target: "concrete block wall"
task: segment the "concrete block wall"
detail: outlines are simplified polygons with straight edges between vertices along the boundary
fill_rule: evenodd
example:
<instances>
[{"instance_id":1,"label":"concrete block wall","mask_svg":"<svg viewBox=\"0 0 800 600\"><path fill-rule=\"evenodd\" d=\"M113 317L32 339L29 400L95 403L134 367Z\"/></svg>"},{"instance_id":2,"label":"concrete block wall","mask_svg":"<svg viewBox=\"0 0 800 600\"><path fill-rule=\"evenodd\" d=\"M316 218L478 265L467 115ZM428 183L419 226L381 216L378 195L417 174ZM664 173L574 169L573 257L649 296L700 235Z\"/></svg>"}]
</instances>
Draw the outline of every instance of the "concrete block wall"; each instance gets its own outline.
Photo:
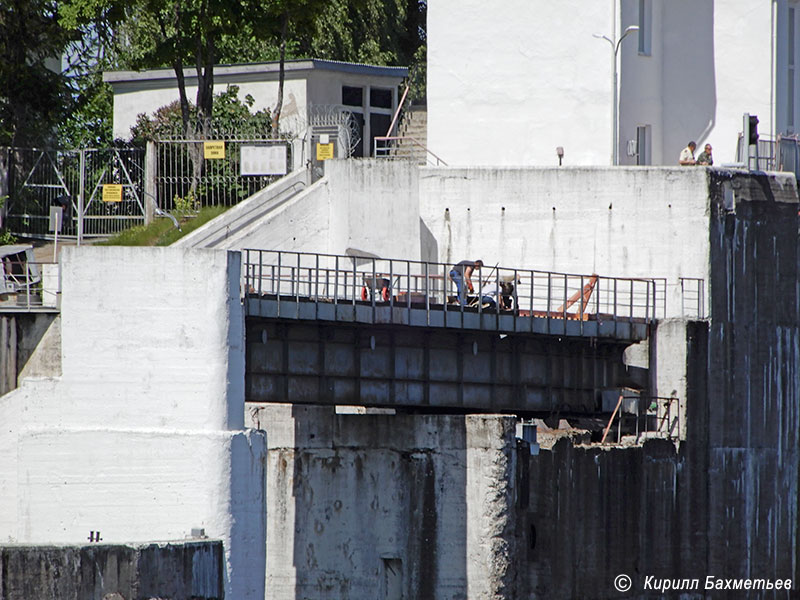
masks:
<instances>
[{"instance_id":1,"label":"concrete block wall","mask_svg":"<svg viewBox=\"0 0 800 600\"><path fill-rule=\"evenodd\" d=\"M169 598L173 600L221 600L224 596L224 549L221 541L195 541L140 545L117 545L101 544L82 546L0 546L0 600L25 600L51 598L62 600L111 600L149 598Z\"/></svg>"},{"instance_id":2,"label":"concrete block wall","mask_svg":"<svg viewBox=\"0 0 800 600\"><path fill-rule=\"evenodd\" d=\"M0 398L0 451L6 459L0 462L0 540L32 544L81 544L92 531L100 531L105 543L123 543L183 539L195 527L224 542L226 595L238 598L263 598L265 535L263 468L265 449L263 433L244 430L244 321L239 288L241 259L238 253L163 248L67 247L62 254L63 284L61 327L63 375L25 380L20 388Z\"/></svg>"},{"instance_id":3,"label":"concrete block wall","mask_svg":"<svg viewBox=\"0 0 800 600\"><path fill-rule=\"evenodd\" d=\"M267 565L266 586L270 599L383 598L501 598L511 591L514 578L514 418L491 415L468 416L400 415L338 415L330 408L271 404L249 406L250 425L267 430Z\"/></svg>"}]
</instances>

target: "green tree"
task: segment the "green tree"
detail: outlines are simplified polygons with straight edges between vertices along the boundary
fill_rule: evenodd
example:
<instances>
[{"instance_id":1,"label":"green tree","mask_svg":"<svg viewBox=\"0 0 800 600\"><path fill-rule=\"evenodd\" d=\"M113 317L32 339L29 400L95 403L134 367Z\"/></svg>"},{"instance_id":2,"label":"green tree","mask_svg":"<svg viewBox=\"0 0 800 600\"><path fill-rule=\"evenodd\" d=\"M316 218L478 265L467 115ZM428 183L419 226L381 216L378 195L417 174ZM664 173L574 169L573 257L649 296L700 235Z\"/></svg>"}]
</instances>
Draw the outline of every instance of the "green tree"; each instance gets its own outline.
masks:
<instances>
[{"instance_id":1,"label":"green tree","mask_svg":"<svg viewBox=\"0 0 800 600\"><path fill-rule=\"evenodd\" d=\"M272 121L270 111L265 109L251 113L255 100L249 93L243 100L238 97L239 87L235 85L229 85L225 91L214 95L213 111L209 131L223 134L227 132L241 132L266 137L270 134ZM131 131L133 144L141 144L147 141L179 136L182 131L182 118L179 100L157 110L153 115L139 114L136 122ZM190 103L189 110L190 116L196 114L196 107Z\"/></svg>"},{"instance_id":2,"label":"green tree","mask_svg":"<svg viewBox=\"0 0 800 600\"><path fill-rule=\"evenodd\" d=\"M417 50L423 42L427 2L418 0L331 0L316 22L313 30L301 39L301 48L319 58L376 64L408 66L412 63Z\"/></svg>"},{"instance_id":3,"label":"green tree","mask_svg":"<svg viewBox=\"0 0 800 600\"><path fill-rule=\"evenodd\" d=\"M56 124L68 113L71 95L67 79L61 72L60 57L63 50L78 35L76 31L63 27L59 21L58 3L54 0L4 0L0 5L0 145L20 146L49 145L54 141Z\"/></svg>"}]
</instances>

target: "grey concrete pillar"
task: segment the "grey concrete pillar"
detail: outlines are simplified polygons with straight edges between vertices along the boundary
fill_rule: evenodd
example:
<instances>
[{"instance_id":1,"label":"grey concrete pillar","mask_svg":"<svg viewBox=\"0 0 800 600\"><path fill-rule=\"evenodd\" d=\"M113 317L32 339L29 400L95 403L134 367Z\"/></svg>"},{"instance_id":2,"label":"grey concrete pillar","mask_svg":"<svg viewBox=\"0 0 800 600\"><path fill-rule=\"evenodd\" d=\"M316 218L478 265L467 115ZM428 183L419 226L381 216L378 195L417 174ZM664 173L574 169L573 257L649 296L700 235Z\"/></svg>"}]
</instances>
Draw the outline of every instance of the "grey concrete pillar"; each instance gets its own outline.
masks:
<instances>
[{"instance_id":1,"label":"grey concrete pillar","mask_svg":"<svg viewBox=\"0 0 800 600\"><path fill-rule=\"evenodd\" d=\"M156 187L157 165L156 143L152 141L148 141L146 145L145 159L144 180L145 224L149 224L153 222L155 214L156 202Z\"/></svg>"}]
</instances>

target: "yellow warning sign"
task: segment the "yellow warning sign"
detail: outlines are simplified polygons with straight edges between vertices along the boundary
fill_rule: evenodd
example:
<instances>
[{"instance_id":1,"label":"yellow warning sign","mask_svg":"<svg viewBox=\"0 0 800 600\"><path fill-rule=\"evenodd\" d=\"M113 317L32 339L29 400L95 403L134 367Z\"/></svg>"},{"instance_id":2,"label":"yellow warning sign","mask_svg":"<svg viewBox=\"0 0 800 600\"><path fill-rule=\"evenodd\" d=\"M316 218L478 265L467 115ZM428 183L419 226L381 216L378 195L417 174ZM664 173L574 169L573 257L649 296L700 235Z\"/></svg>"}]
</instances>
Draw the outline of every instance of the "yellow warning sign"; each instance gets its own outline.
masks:
<instances>
[{"instance_id":1,"label":"yellow warning sign","mask_svg":"<svg viewBox=\"0 0 800 600\"><path fill-rule=\"evenodd\" d=\"M102 202L121 202L123 198L123 184L103 184L102 195Z\"/></svg>"},{"instance_id":2,"label":"yellow warning sign","mask_svg":"<svg viewBox=\"0 0 800 600\"><path fill-rule=\"evenodd\" d=\"M334 158L334 146L333 141L329 143L325 144L318 143L316 147L316 158L321 161L329 159Z\"/></svg>"},{"instance_id":3,"label":"yellow warning sign","mask_svg":"<svg viewBox=\"0 0 800 600\"><path fill-rule=\"evenodd\" d=\"M204 144L204 159L225 159L225 141L206 141Z\"/></svg>"}]
</instances>

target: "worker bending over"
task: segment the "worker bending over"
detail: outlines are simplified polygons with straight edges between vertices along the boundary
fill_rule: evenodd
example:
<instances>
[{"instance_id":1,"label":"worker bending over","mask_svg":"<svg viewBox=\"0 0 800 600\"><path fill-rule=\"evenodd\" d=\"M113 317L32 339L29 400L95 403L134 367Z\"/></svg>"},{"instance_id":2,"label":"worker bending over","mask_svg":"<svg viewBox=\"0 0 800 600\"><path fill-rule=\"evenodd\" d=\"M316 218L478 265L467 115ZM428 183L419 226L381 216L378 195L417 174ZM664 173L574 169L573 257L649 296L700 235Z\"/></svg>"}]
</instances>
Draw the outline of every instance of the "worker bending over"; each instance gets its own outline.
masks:
<instances>
[{"instance_id":1,"label":"worker bending over","mask_svg":"<svg viewBox=\"0 0 800 600\"><path fill-rule=\"evenodd\" d=\"M483 260L478 260L472 261L464 260L453 266L449 274L450 278L456 286L458 303L461 305L465 304L465 297L467 289L470 293L474 293L474 288L471 277L475 270L479 270L483 265Z\"/></svg>"}]
</instances>

